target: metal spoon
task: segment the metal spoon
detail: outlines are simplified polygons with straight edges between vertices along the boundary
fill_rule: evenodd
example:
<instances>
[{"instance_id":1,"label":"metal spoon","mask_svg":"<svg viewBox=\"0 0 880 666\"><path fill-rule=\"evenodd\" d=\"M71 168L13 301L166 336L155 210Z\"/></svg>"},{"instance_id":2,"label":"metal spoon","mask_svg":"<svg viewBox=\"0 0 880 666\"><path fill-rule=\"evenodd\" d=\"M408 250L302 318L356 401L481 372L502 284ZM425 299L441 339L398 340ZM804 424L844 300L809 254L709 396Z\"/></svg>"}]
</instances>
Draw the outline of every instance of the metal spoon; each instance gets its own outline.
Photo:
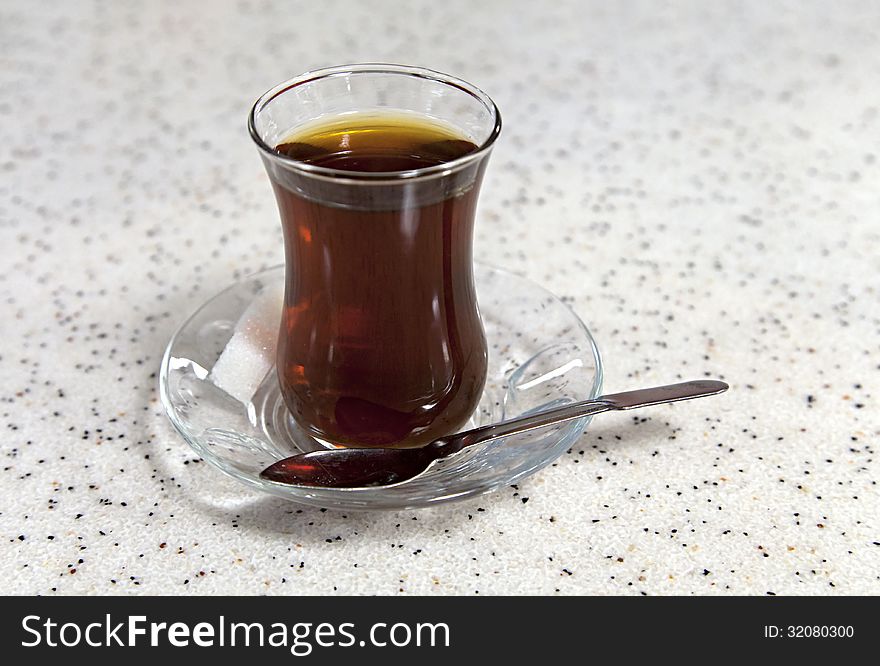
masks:
<instances>
[{"instance_id":1,"label":"metal spoon","mask_svg":"<svg viewBox=\"0 0 880 666\"><path fill-rule=\"evenodd\" d=\"M713 395L723 392L729 388L725 382L713 380L692 381L607 395L591 400L574 403L535 414L477 428L438 439L420 448L403 449L381 448L344 448L314 451L289 457L278 461L263 470L260 475L264 479L285 484L315 487L350 488L383 486L410 480L425 471L432 462L458 452L466 447L496 439L613 410L625 410Z\"/></svg>"}]
</instances>

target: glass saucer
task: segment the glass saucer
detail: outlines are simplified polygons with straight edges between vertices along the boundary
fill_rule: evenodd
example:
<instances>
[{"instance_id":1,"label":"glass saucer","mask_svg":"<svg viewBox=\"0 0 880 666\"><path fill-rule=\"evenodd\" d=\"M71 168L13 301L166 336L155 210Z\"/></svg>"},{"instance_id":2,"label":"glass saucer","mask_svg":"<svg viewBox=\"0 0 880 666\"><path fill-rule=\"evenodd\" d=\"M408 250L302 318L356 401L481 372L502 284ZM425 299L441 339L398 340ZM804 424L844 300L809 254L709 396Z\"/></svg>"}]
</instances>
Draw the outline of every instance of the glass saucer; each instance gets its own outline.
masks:
<instances>
[{"instance_id":1,"label":"glass saucer","mask_svg":"<svg viewBox=\"0 0 880 666\"><path fill-rule=\"evenodd\" d=\"M277 459L324 447L296 424L282 401L274 368L246 405L213 385L209 373L231 336L236 323L253 299L266 285L284 282L283 265L247 277L211 298L183 323L170 341L161 364L160 394L169 419L187 442L204 460L249 486L293 501L320 507L354 509L393 509L412 508L465 498L508 485L548 465L576 442L590 421L586 418L466 449L431 466L424 474L393 486L345 489L317 488L287 485L260 479L260 471ZM531 281L498 268L476 264L475 273L479 303L489 347L488 377L482 398L467 427L474 427L598 396L602 381L602 367L598 349L588 329L572 310L551 293Z\"/></svg>"}]
</instances>

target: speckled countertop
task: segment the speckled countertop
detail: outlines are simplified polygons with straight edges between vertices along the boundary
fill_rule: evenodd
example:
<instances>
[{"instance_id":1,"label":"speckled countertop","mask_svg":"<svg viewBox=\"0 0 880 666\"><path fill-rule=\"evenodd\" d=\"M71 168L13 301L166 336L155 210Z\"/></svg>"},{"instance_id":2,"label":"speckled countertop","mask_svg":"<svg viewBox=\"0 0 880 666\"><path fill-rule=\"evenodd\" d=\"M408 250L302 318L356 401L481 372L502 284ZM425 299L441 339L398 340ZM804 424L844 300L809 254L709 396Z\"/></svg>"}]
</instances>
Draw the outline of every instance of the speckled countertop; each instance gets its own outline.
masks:
<instances>
[{"instance_id":1,"label":"speckled countertop","mask_svg":"<svg viewBox=\"0 0 880 666\"><path fill-rule=\"evenodd\" d=\"M880 498L876 450L880 421L880 45L880 11L874 3L630 3L374 2L368 3L163 2L29 3L0 2L0 429L0 591L7 593L483 594L833 594L880 593ZM423 511L360 514L317 510L254 494L196 459L167 423L158 400L156 373L164 346L180 320L221 285L282 260L280 231L271 191L244 124L251 101L273 84L309 68L354 61L400 61L447 71L477 83L497 100L507 123L483 189L477 243L478 258L522 273L566 297L595 333L605 358L609 391L706 375L727 379L733 389L721 398L600 418L558 463L519 485L477 499Z\"/></svg>"}]
</instances>

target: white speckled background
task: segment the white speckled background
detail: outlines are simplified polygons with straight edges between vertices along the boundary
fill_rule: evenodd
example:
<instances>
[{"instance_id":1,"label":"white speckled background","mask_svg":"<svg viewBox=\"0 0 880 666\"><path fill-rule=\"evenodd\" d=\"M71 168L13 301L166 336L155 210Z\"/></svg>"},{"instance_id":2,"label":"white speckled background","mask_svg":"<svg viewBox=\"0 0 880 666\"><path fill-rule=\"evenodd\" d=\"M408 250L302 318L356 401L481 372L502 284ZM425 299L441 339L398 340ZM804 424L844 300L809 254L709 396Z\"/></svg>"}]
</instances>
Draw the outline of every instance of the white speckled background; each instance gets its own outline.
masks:
<instances>
[{"instance_id":1,"label":"white speckled background","mask_svg":"<svg viewBox=\"0 0 880 666\"><path fill-rule=\"evenodd\" d=\"M880 388L880 10L875 3L713 3L301 2L4 2L0 2L0 453L0 592L29 594L116 593L640 594L880 594L880 499L876 453ZM206 297L235 278L282 261L280 230L271 191L244 124L250 103L268 87L308 68L354 61L394 61L433 67L474 81L497 100L507 123L483 189L477 245L478 257L530 276L566 298L593 329L605 357L608 391L701 376L724 377L733 389L720 398L597 419L577 446L536 477L487 497L424 511L362 514L314 510L254 494L196 459L167 423L157 398L156 373L164 346L176 325Z\"/></svg>"}]
</instances>

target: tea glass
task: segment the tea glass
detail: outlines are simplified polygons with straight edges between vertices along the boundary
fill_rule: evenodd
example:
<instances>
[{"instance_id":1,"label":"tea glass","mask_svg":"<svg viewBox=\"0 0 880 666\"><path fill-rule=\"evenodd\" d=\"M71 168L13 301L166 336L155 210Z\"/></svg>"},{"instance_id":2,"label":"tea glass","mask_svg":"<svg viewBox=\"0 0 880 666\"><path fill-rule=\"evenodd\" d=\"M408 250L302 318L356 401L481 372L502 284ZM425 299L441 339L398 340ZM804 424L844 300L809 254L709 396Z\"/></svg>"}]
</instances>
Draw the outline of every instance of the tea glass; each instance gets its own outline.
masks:
<instances>
[{"instance_id":1,"label":"tea glass","mask_svg":"<svg viewBox=\"0 0 880 666\"><path fill-rule=\"evenodd\" d=\"M380 64L361 64L312 71L280 84L263 95L254 106L248 124L277 197L285 246L285 292L276 363L282 397L298 425L323 444L359 446L419 446L462 428L480 401L487 373L487 346L478 308L473 269L473 226L482 177L502 123L495 103L476 87L454 77L422 68ZM443 123L477 148L445 163L404 171L379 172L341 170L291 158L275 148L299 128L352 115L386 113Z\"/></svg>"}]
</instances>

